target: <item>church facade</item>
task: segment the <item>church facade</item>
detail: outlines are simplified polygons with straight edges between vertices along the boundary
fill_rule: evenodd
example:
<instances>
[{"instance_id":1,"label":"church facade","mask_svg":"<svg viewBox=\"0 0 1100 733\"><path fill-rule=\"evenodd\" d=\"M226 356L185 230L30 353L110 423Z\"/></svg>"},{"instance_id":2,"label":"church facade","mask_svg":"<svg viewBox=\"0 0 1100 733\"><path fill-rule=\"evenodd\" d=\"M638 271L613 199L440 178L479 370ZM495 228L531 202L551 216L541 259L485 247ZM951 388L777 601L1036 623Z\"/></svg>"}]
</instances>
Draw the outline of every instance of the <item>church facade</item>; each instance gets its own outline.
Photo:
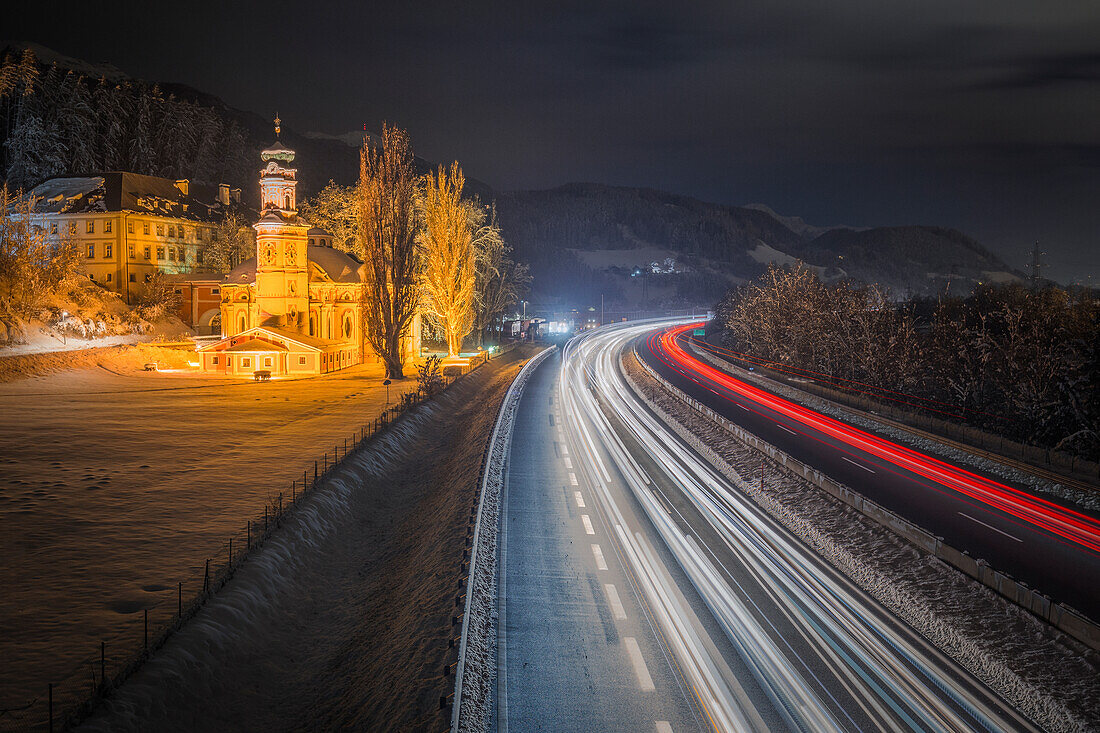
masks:
<instances>
[{"instance_id":1,"label":"church facade","mask_svg":"<svg viewBox=\"0 0 1100 733\"><path fill-rule=\"evenodd\" d=\"M290 166L296 154L278 140L279 126L276 120L276 142L260 154L264 164L260 178L261 210L256 229L256 256L233 269L220 285L222 339L198 349L201 368L206 372L234 376L252 376L258 371L277 376L313 375L344 369L374 357L362 333L362 262L350 255L325 244L331 237L299 220L296 204L297 171ZM420 322L417 316L401 349L409 359L420 351Z\"/></svg>"}]
</instances>

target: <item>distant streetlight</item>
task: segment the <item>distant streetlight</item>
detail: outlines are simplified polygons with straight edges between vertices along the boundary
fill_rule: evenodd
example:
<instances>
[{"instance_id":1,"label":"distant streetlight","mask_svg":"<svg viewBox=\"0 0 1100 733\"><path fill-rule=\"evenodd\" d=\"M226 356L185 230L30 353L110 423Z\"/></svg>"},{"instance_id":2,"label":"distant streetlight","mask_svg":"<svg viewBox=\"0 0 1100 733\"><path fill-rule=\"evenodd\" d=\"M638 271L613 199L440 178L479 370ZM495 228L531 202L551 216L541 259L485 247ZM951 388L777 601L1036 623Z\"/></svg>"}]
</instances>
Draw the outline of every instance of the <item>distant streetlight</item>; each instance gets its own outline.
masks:
<instances>
[{"instance_id":1,"label":"distant streetlight","mask_svg":"<svg viewBox=\"0 0 1100 733\"><path fill-rule=\"evenodd\" d=\"M383 383L386 386L387 402L386 404L389 405L390 401L390 391L391 379L385 379Z\"/></svg>"},{"instance_id":2,"label":"distant streetlight","mask_svg":"<svg viewBox=\"0 0 1100 733\"><path fill-rule=\"evenodd\" d=\"M62 322L62 326L61 333L63 341L63 345L67 345L67 340L64 328L65 328L65 322L69 316L67 311L63 310L61 313Z\"/></svg>"}]
</instances>

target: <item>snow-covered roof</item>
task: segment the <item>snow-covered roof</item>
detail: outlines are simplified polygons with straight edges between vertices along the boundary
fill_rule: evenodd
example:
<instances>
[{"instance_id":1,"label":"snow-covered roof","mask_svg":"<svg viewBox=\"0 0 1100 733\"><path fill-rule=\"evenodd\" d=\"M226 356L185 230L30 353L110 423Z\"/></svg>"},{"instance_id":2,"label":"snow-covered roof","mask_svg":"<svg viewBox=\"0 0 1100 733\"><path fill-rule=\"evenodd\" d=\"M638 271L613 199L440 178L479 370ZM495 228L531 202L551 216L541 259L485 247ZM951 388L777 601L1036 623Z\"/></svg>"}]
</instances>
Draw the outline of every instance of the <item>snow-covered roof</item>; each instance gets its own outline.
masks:
<instances>
[{"instance_id":1,"label":"snow-covered roof","mask_svg":"<svg viewBox=\"0 0 1100 733\"><path fill-rule=\"evenodd\" d=\"M189 183L187 195L183 193L175 180L120 171L111 171L95 177L67 177L50 179L33 188L26 196L33 199L35 213L48 214L96 213L126 211L197 221L215 222L221 219L228 210L246 208L236 202L225 206L218 200L218 186Z\"/></svg>"},{"instance_id":2,"label":"snow-covered roof","mask_svg":"<svg viewBox=\"0 0 1100 733\"><path fill-rule=\"evenodd\" d=\"M268 341L257 339L253 339L230 347L224 350L228 352L287 352L286 348Z\"/></svg>"},{"instance_id":3,"label":"snow-covered roof","mask_svg":"<svg viewBox=\"0 0 1100 733\"><path fill-rule=\"evenodd\" d=\"M261 159L265 161L274 160L289 162L293 161L295 157L295 152L283 144L280 140L276 139L274 143L266 148L261 153Z\"/></svg>"},{"instance_id":4,"label":"snow-covered roof","mask_svg":"<svg viewBox=\"0 0 1100 733\"><path fill-rule=\"evenodd\" d=\"M359 270L362 264L358 259L349 254L329 247L319 246L307 246L307 260L319 270L326 278L338 283L356 283L361 282ZM225 277L225 282L229 284L247 284L256 282L256 258L250 258L231 270ZM310 281L320 281L311 270Z\"/></svg>"}]
</instances>

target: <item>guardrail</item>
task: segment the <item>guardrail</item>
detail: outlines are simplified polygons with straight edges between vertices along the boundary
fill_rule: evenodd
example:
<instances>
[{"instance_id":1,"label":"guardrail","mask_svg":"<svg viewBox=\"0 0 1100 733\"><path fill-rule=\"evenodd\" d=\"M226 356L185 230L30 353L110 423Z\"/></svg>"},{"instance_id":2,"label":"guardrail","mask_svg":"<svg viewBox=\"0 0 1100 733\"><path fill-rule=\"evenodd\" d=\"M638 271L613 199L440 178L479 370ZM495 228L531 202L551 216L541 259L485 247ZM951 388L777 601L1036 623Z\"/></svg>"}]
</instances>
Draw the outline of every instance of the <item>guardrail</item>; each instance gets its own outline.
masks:
<instances>
[{"instance_id":1,"label":"guardrail","mask_svg":"<svg viewBox=\"0 0 1100 733\"><path fill-rule=\"evenodd\" d=\"M724 428L744 444L765 454L776 463L916 545L1095 650L1100 650L1100 625L1069 606L1054 602L1047 596L1004 573L993 568L984 559L976 558L945 543L941 537L936 536L813 468L795 459L732 422L712 409L684 393L661 376L637 354L636 348L634 354L642 368L671 395Z\"/></svg>"}]
</instances>

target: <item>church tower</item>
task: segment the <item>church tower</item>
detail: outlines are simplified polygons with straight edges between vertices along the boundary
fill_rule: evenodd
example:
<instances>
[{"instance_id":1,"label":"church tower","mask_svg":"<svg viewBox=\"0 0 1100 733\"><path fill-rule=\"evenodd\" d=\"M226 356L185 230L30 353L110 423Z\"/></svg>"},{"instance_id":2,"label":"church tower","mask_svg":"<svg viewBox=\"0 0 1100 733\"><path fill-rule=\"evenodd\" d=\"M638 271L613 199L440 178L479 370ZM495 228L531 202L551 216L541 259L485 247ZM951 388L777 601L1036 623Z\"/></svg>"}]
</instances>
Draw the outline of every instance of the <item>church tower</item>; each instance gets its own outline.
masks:
<instances>
[{"instance_id":1,"label":"church tower","mask_svg":"<svg viewBox=\"0 0 1100 733\"><path fill-rule=\"evenodd\" d=\"M256 322L260 325L279 326L303 332L307 327L309 308L307 246L308 226L300 222L296 207L296 169L290 167L296 153L279 141L280 121L277 115L274 121L276 141L260 154L265 166L260 172L261 215L254 227L257 233L256 248Z\"/></svg>"}]
</instances>

